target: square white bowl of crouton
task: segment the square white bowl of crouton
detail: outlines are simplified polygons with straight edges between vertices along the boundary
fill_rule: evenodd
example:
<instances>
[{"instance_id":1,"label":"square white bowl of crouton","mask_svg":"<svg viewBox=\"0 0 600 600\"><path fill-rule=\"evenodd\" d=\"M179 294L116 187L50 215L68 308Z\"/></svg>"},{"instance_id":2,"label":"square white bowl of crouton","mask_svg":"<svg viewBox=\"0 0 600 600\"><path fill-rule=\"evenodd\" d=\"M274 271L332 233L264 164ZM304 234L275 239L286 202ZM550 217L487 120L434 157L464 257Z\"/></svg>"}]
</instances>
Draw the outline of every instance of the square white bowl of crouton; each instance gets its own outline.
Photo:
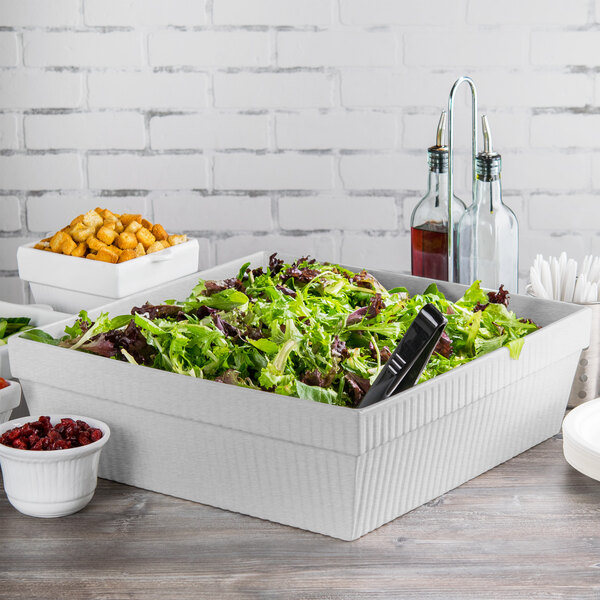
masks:
<instances>
[{"instance_id":1,"label":"square white bowl of crouton","mask_svg":"<svg viewBox=\"0 0 600 600\"><path fill-rule=\"evenodd\" d=\"M22 245L16 253L20 278L29 282L35 302L47 304L58 310L71 313L90 309L195 272L198 268L198 241L184 235L169 235L160 224L152 224L138 214L116 214L106 209L96 208L76 217L69 225L39 242Z\"/></svg>"}]
</instances>

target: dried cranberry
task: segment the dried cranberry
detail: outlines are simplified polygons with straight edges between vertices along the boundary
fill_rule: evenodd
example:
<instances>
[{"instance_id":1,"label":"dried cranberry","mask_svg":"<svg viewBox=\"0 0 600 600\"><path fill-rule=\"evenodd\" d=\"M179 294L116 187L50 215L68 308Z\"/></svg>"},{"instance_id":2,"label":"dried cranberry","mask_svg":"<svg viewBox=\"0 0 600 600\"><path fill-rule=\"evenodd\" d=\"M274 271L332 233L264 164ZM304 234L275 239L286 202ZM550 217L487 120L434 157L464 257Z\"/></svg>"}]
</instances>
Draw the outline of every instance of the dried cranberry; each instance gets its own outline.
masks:
<instances>
[{"instance_id":1,"label":"dried cranberry","mask_svg":"<svg viewBox=\"0 0 600 600\"><path fill-rule=\"evenodd\" d=\"M81 431L77 437L77 439L78 443L83 446L88 444L91 443L90 434L86 431Z\"/></svg>"},{"instance_id":2,"label":"dried cranberry","mask_svg":"<svg viewBox=\"0 0 600 600\"><path fill-rule=\"evenodd\" d=\"M94 428L90 428L90 432L91 432L90 436L92 441L98 441L102 436L102 432L100 429Z\"/></svg>"},{"instance_id":3,"label":"dried cranberry","mask_svg":"<svg viewBox=\"0 0 600 600\"><path fill-rule=\"evenodd\" d=\"M43 450L58 450L87 445L102 438L102 431L96 428L92 428L85 422L81 420L75 421L69 418L63 418L55 427L51 425L49 417L43 416L37 420L12 429L0 435L0 443L7 446L20 449Z\"/></svg>"}]
</instances>

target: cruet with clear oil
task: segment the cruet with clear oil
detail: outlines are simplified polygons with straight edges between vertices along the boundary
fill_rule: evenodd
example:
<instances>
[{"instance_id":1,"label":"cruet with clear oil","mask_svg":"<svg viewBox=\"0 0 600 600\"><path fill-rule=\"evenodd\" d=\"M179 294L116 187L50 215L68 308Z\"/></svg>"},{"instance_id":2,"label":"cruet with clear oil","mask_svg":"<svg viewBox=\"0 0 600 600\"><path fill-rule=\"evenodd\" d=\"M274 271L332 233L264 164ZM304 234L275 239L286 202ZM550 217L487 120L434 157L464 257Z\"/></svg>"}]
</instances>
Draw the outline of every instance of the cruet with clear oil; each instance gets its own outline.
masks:
<instances>
[{"instance_id":1,"label":"cruet with clear oil","mask_svg":"<svg viewBox=\"0 0 600 600\"><path fill-rule=\"evenodd\" d=\"M483 288L498 289L500 285L514 293L518 293L518 253L519 247L517 218L511 209L502 202L501 175L501 155L493 150L492 139L487 117L482 116L484 151L477 154L475 162L475 186L473 203L465 212L458 225L458 261L459 283L469 284L479 279Z\"/></svg>"}]
</instances>

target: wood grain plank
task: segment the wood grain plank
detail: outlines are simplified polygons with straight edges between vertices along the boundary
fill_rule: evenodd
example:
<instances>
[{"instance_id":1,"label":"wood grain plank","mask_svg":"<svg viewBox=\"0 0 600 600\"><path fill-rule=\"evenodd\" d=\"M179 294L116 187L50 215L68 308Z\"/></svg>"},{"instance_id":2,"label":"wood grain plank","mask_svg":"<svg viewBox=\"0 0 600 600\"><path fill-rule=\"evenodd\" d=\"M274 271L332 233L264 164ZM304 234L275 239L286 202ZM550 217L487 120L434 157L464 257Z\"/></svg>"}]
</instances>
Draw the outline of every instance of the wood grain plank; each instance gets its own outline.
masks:
<instances>
[{"instance_id":1,"label":"wood grain plank","mask_svg":"<svg viewBox=\"0 0 600 600\"><path fill-rule=\"evenodd\" d=\"M561 439L557 436L354 542L346 542L100 479L94 500L83 511L66 518L44 520L23 516L10 506L4 494L0 494L0 598L131 599L178 598L236 599L347 600L414 598L434 600L578 598L583 600L600 598L600 484L576 472L563 460Z\"/></svg>"}]
</instances>

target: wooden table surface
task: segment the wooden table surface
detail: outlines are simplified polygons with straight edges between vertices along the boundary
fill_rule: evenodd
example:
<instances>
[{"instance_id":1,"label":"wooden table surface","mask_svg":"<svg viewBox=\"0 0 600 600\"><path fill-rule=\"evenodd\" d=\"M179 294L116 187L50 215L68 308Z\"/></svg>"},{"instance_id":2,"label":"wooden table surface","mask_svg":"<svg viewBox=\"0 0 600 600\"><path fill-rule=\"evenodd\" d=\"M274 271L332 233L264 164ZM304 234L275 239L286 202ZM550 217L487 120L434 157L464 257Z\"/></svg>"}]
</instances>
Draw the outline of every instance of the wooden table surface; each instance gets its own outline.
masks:
<instances>
[{"instance_id":1,"label":"wooden table surface","mask_svg":"<svg viewBox=\"0 0 600 600\"><path fill-rule=\"evenodd\" d=\"M0 493L0 599L155 599L204 598L213 600L241 598L307 600L312 599L339 600L419 598L452 600L485 599L600 599L600 483L578 473L563 460L561 436L557 436L356 541L346 542L100 479L94 499L82 512L65 518L44 520L23 516L10 506L4 493Z\"/></svg>"}]
</instances>

